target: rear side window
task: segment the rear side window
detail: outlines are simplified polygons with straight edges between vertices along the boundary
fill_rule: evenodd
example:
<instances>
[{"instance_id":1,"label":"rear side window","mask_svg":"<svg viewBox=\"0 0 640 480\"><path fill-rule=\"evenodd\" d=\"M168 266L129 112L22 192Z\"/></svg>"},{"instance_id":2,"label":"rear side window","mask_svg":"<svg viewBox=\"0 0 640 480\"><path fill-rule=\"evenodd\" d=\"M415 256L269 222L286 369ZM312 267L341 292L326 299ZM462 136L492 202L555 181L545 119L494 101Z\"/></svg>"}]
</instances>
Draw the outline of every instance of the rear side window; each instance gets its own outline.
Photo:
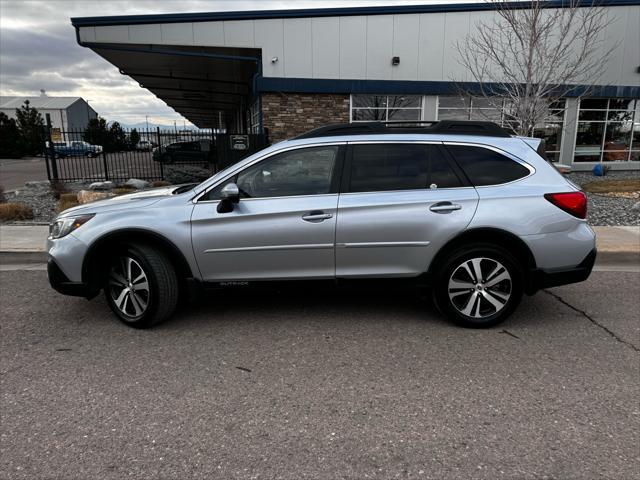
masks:
<instances>
[{"instance_id":1,"label":"rear side window","mask_svg":"<svg viewBox=\"0 0 640 480\"><path fill-rule=\"evenodd\" d=\"M460 181L449 165L446 159L440 154L440 150L436 146L417 144L367 144L365 145L354 145L351 161L349 188L349 192L361 192L407 190L434 188L448 188L460 186Z\"/></svg>"},{"instance_id":2,"label":"rear side window","mask_svg":"<svg viewBox=\"0 0 640 480\"><path fill-rule=\"evenodd\" d=\"M457 162L474 186L494 185L506 183L520 179L529 175L530 171L525 167L519 163L501 154L489 149L480 147L456 145L447 145L447 147L454 157Z\"/></svg>"}]
</instances>

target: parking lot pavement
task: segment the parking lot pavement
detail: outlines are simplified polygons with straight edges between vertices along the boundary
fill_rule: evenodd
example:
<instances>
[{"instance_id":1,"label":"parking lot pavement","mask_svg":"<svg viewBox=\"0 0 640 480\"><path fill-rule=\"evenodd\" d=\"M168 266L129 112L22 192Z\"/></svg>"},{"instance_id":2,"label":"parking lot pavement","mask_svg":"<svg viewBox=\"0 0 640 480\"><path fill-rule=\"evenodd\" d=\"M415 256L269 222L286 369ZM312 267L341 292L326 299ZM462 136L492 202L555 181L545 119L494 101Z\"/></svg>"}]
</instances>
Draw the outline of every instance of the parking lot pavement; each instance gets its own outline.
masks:
<instances>
[{"instance_id":1,"label":"parking lot pavement","mask_svg":"<svg viewBox=\"0 0 640 480\"><path fill-rule=\"evenodd\" d=\"M520 309L507 323L491 330L464 330L445 323L425 301L415 296L308 292L304 295L220 296L184 310L177 318L149 331L134 331L114 321L101 297L91 301L59 296L49 289L43 271L0 271L2 406L0 476L7 479L236 478L334 479L392 478L469 479L633 479L640 470L640 357L639 346L640 276L633 272L594 272L588 282L525 298Z\"/></svg>"},{"instance_id":2,"label":"parking lot pavement","mask_svg":"<svg viewBox=\"0 0 640 480\"><path fill-rule=\"evenodd\" d=\"M43 157L29 157L21 159L0 159L0 183L6 191L22 188L27 181L43 181L47 180L47 174L45 162Z\"/></svg>"}]
</instances>

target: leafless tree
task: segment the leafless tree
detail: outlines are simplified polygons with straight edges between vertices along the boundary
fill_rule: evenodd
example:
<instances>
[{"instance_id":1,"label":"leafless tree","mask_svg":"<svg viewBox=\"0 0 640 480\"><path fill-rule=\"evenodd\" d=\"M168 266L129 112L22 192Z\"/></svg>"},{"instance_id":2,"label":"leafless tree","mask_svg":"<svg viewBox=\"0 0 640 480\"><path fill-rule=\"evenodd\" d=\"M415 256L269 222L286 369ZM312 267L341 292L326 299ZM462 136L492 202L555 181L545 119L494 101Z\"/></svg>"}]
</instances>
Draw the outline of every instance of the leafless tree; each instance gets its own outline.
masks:
<instances>
[{"instance_id":1,"label":"leafless tree","mask_svg":"<svg viewBox=\"0 0 640 480\"><path fill-rule=\"evenodd\" d=\"M586 90L572 93L582 95L599 82L606 68L607 61L618 45L607 45L605 40L606 29L612 22L605 9L596 4L578 0L567 0L564 8L548 8L545 1L533 0L520 3L501 0L487 0L495 6L494 20L478 22L464 40L456 43L460 63L469 73L472 81L480 85L475 89L467 88L463 82L459 83L461 91L467 95L485 98L490 105L503 112L505 118L519 135L532 135L534 127L550 115L550 106L556 108L559 100L571 93L577 84L586 86Z\"/></svg>"}]
</instances>

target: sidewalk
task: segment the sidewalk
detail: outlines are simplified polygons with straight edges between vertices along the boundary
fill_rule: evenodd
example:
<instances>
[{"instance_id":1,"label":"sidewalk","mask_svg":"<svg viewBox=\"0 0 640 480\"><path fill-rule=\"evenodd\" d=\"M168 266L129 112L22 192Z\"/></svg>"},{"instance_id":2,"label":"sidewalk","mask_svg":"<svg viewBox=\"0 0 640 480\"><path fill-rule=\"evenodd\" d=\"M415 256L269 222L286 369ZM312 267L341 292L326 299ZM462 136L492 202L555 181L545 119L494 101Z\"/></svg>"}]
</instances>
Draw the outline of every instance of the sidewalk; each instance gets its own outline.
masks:
<instances>
[{"instance_id":1,"label":"sidewalk","mask_svg":"<svg viewBox=\"0 0 640 480\"><path fill-rule=\"evenodd\" d=\"M48 226L0 225L0 263L10 261L46 261L45 242L48 235ZM630 226L628 227L593 227L597 235L598 263L608 262L615 263L640 262L640 227Z\"/></svg>"}]
</instances>

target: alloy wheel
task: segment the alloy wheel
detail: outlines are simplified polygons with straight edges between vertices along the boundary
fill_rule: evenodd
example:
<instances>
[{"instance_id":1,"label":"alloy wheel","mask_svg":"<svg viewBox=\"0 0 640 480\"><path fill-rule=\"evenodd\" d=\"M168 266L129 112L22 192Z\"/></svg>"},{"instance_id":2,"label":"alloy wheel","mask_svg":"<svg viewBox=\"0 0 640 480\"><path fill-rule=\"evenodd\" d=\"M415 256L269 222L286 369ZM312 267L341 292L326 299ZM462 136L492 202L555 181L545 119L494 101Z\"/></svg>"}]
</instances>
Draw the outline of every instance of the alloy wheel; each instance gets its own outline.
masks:
<instances>
[{"instance_id":1,"label":"alloy wheel","mask_svg":"<svg viewBox=\"0 0 640 480\"><path fill-rule=\"evenodd\" d=\"M505 266L496 260L484 257L479 257L466 260L453 271L448 284L448 293L451 304L461 313L466 316L478 319L489 317L498 313L506 306L511 296L512 288L512 281L510 273Z\"/></svg>"},{"instance_id":2,"label":"alloy wheel","mask_svg":"<svg viewBox=\"0 0 640 480\"><path fill-rule=\"evenodd\" d=\"M124 256L116 259L109 272L109 287L111 299L118 310L125 316L132 319L136 319L144 314L148 307L150 298L150 290L148 278L142 266L134 259L128 256Z\"/></svg>"}]
</instances>

